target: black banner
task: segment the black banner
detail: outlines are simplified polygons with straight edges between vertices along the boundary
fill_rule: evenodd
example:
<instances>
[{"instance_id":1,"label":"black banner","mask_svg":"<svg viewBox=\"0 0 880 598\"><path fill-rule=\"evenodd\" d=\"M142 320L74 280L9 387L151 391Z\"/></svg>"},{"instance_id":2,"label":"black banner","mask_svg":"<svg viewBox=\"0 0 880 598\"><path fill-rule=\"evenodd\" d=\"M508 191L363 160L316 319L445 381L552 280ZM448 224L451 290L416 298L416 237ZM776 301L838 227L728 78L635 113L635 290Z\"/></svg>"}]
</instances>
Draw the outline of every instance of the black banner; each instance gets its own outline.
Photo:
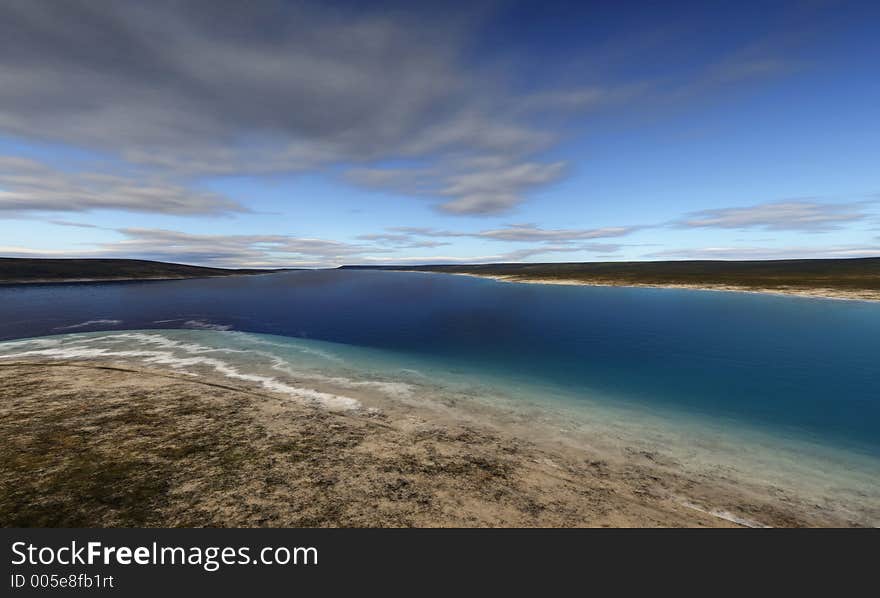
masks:
<instances>
[{"instance_id":1,"label":"black banner","mask_svg":"<svg viewBox=\"0 0 880 598\"><path fill-rule=\"evenodd\" d=\"M838 594L869 576L875 566L877 530L325 530L113 529L105 530L4 530L0 534L4 547L4 596L86 593L128 596L205 592L239 595L249 593L361 590L419 593L441 589L468 593L477 589L572 588L595 590L602 588L623 592L702 587L708 593L738 587L751 592L772 583L785 589L825 587Z\"/></svg>"}]
</instances>

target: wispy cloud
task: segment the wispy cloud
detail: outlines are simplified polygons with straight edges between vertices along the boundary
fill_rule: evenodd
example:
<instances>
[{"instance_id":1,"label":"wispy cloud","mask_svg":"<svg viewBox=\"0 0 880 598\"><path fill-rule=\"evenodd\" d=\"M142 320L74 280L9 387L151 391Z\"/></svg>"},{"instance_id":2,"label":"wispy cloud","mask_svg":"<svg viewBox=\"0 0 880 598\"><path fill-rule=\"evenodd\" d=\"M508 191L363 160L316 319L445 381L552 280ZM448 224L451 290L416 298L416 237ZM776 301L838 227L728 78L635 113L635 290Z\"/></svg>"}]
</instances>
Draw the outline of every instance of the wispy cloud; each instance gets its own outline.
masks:
<instances>
[{"instance_id":1,"label":"wispy cloud","mask_svg":"<svg viewBox=\"0 0 880 598\"><path fill-rule=\"evenodd\" d=\"M455 231L425 227L389 227L390 234L382 235L374 235L374 237L390 236L402 241L406 239L410 240L417 237L442 238L465 237L497 241L518 242L567 243L594 239L620 237L628 235L648 227L641 225L618 226L578 229L551 229L543 228L534 223L513 223L500 228L483 230L473 232Z\"/></svg>"},{"instance_id":2,"label":"wispy cloud","mask_svg":"<svg viewBox=\"0 0 880 598\"><path fill-rule=\"evenodd\" d=\"M672 223L677 226L688 228L763 229L772 230L811 231L817 232L838 229L844 224L865 219L870 215L864 211L868 202L830 203L805 199L793 199L752 205L745 207L735 207L704 210L692 213Z\"/></svg>"},{"instance_id":3,"label":"wispy cloud","mask_svg":"<svg viewBox=\"0 0 880 598\"><path fill-rule=\"evenodd\" d=\"M97 229L101 229L102 227L93 224L78 222L62 220L50 220L49 223L59 226L71 227L76 228Z\"/></svg>"},{"instance_id":4,"label":"wispy cloud","mask_svg":"<svg viewBox=\"0 0 880 598\"><path fill-rule=\"evenodd\" d=\"M760 247L738 246L725 246L679 249L670 249L648 254L647 258L674 259L708 259L729 260L776 259L843 258L880 257L880 244L872 245L862 245L808 246Z\"/></svg>"},{"instance_id":5,"label":"wispy cloud","mask_svg":"<svg viewBox=\"0 0 880 598\"><path fill-rule=\"evenodd\" d=\"M544 229L533 223L526 224L511 224L504 228L487 230L474 234L474 236L487 239L513 242L520 241L567 242L579 240L605 238L626 236L644 227L640 226L624 226L604 227L588 229Z\"/></svg>"},{"instance_id":6,"label":"wispy cloud","mask_svg":"<svg viewBox=\"0 0 880 598\"><path fill-rule=\"evenodd\" d=\"M217 194L200 191L178 185L156 176L111 174L104 172L63 172L36 161L8 156L0 156L0 216L17 216L33 212L80 212L103 209L182 215L214 215L248 211L245 207L234 201Z\"/></svg>"},{"instance_id":7,"label":"wispy cloud","mask_svg":"<svg viewBox=\"0 0 880 598\"><path fill-rule=\"evenodd\" d=\"M451 245L450 241L416 240L410 235L405 234L383 233L377 234L368 234L358 235L356 238L363 241L368 241L382 245L387 245L396 249L429 248Z\"/></svg>"},{"instance_id":8,"label":"wispy cloud","mask_svg":"<svg viewBox=\"0 0 880 598\"><path fill-rule=\"evenodd\" d=\"M364 256L362 263L392 265L405 264L418 265L441 264L496 263L505 263L522 262L533 259L537 256L550 256L554 254L579 253L588 253L607 257L619 251L622 245L612 244L595 244L553 246L541 245L506 252L483 255L471 256L428 255L399 257L400 256Z\"/></svg>"},{"instance_id":9,"label":"wispy cloud","mask_svg":"<svg viewBox=\"0 0 880 598\"><path fill-rule=\"evenodd\" d=\"M100 244L97 250L106 256L123 257L134 256L151 259L223 266L276 267L289 266L319 266L336 265L361 255L367 250L378 251L373 247L325 239L279 235L218 235L194 234L162 229L125 228L118 231L124 238L119 241Z\"/></svg>"}]
</instances>

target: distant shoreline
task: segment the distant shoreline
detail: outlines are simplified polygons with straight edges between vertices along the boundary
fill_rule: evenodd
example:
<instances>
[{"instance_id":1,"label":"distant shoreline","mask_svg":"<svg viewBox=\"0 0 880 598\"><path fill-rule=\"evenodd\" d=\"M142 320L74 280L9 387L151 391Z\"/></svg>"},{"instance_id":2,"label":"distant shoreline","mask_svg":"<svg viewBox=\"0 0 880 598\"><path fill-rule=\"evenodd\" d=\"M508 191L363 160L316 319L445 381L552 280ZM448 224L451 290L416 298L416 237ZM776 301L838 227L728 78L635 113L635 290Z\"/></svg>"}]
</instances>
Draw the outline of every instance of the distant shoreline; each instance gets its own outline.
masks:
<instances>
[{"instance_id":1,"label":"distant shoreline","mask_svg":"<svg viewBox=\"0 0 880 598\"><path fill-rule=\"evenodd\" d=\"M338 269L395 271L455 274L515 283L646 288L665 288L710 291L752 293L823 299L880 302L880 258L853 258L816 260L722 261L542 263L390 266L340 266ZM0 258L0 285L97 283L174 280L272 274L296 269L233 269L129 259L50 259Z\"/></svg>"},{"instance_id":2,"label":"distant shoreline","mask_svg":"<svg viewBox=\"0 0 880 598\"><path fill-rule=\"evenodd\" d=\"M692 260L645 262L587 262L456 264L429 264L398 266L342 266L343 269L365 269L455 274L487 278L503 282L587 286L608 286L681 289L768 294L839 300L880 301L880 258L764 260L727 261L723 260Z\"/></svg>"},{"instance_id":3,"label":"distant shoreline","mask_svg":"<svg viewBox=\"0 0 880 598\"><path fill-rule=\"evenodd\" d=\"M640 283L617 281L583 281L571 279L554 279L521 277L513 275L498 275L456 272L450 272L419 270L394 270L402 272L448 274L490 279L501 282L531 284L574 286L642 288L655 288L744 293L802 297L807 298L837 300L876 302L880 301L880 291L866 290L856 290L850 291L839 289L807 288L761 288L730 285L692 284L676 284Z\"/></svg>"},{"instance_id":4,"label":"distant shoreline","mask_svg":"<svg viewBox=\"0 0 880 598\"><path fill-rule=\"evenodd\" d=\"M209 267L147 260L124 259L30 258L0 258L0 284L5 285L34 284L52 284L139 281L152 280L172 280L267 274L286 271L291 269L240 269Z\"/></svg>"},{"instance_id":5,"label":"distant shoreline","mask_svg":"<svg viewBox=\"0 0 880 598\"><path fill-rule=\"evenodd\" d=\"M880 291L849 291L837 289L807 288L759 288L724 285L657 284L614 281L582 281L570 279L554 279L521 277L513 275L498 275L418 270L393 270L399 272L439 274L446 274L488 279L510 283L574 286L677 289L703 291L730 292L799 297L818 299L850 301L880 302ZM144 277L33 279L0 279L0 286L11 285L63 284L184 280L241 276L255 276L279 273L278 269L267 272Z\"/></svg>"},{"instance_id":6,"label":"distant shoreline","mask_svg":"<svg viewBox=\"0 0 880 598\"><path fill-rule=\"evenodd\" d=\"M274 274L280 272L276 270L253 273L234 273L226 274L165 276L147 277L117 277L95 278L57 278L35 279L0 279L0 285L20 285L93 283L151 281L159 281L182 280L209 278L221 278L239 276L255 276L267 274Z\"/></svg>"}]
</instances>

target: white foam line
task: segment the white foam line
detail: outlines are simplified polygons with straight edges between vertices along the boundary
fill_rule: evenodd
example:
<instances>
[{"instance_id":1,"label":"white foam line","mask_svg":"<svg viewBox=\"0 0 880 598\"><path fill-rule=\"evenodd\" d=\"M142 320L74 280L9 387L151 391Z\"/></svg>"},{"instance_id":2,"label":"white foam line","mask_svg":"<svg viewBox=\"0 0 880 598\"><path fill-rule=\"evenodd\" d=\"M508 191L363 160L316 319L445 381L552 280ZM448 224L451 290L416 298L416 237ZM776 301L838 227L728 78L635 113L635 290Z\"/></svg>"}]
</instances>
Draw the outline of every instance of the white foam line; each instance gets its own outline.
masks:
<instances>
[{"instance_id":1,"label":"white foam line","mask_svg":"<svg viewBox=\"0 0 880 598\"><path fill-rule=\"evenodd\" d=\"M189 354L222 353L259 355L267 360L271 368L294 377L323 382L350 389L367 388L374 388L390 396L401 398L412 397L414 389L412 385L402 382L359 380L338 376L329 376L312 372L294 370L286 360L272 352L255 350L212 347L194 343L174 340L157 333L124 332L92 337L66 339L66 351L70 354L82 345L123 340L135 341L142 344L147 344L170 350L179 350ZM163 353L144 351L119 351L109 352L105 349L97 349L99 356L140 357L177 368L173 363L157 360ZM0 343L0 349L27 345L33 343L43 347L56 347L62 342L54 339L33 339L11 343ZM284 348L291 348L286 344L263 340L245 333L231 333L256 344ZM313 351L322 357L329 358L333 357L319 351ZM275 384L285 384L272 378L265 378ZM296 388L301 395L306 389ZM86 352L82 357L90 357ZM320 393L313 389L310 393ZM299 351L302 347L294 346ZM181 359L177 358L179 364Z\"/></svg>"},{"instance_id":2,"label":"white foam line","mask_svg":"<svg viewBox=\"0 0 880 598\"><path fill-rule=\"evenodd\" d=\"M97 319L95 320L89 320L81 323L65 326L56 327L52 330L70 330L82 328L94 325L118 325L122 323L122 320L114 319Z\"/></svg>"},{"instance_id":3,"label":"white foam line","mask_svg":"<svg viewBox=\"0 0 880 598\"><path fill-rule=\"evenodd\" d=\"M226 353L245 353L249 351L224 348L219 348L173 340L158 334L134 332L126 332L122 333L114 333L103 336L80 337L63 339L70 346L74 346L105 342L114 342L121 339L137 341L146 344L153 344L162 348L179 349L191 353L209 353L213 352ZM0 344L0 349L4 345Z\"/></svg>"},{"instance_id":4,"label":"white foam line","mask_svg":"<svg viewBox=\"0 0 880 598\"><path fill-rule=\"evenodd\" d=\"M170 352L143 350L115 350L100 348L77 346L75 341L68 346L47 346L43 348L26 351L0 354L0 359L7 359L29 357L44 357L52 359L90 359L116 357L140 359L147 363L166 365L176 369L180 369L191 366L206 366L227 377L257 383L265 389L314 402L331 409L353 410L361 407L360 402L353 398L322 392L317 390L291 386L271 377L243 373L228 363L215 358L201 357L176 357ZM170 345L188 352L210 352L211 348L185 343L178 343L169 339L162 339ZM116 337L148 337L148 341L157 342L156 335L129 334ZM113 337L100 337L92 340L106 340ZM0 348L8 348L9 344L4 343Z\"/></svg>"}]
</instances>

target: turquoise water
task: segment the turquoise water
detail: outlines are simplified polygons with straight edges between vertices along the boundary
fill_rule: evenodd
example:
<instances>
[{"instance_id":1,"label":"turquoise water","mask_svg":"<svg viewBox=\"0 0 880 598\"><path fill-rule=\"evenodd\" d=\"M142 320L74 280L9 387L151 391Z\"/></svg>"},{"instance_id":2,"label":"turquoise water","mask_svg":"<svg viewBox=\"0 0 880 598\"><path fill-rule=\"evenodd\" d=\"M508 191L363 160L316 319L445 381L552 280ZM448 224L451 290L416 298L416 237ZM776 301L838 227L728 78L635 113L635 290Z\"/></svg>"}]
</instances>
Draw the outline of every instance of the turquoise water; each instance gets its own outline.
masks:
<instances>
[{"instance_id":1,"label":"turquoise water","mask_svg":"<svg viewBox=\"0 0 880 598\"><path fill-rule=\"evenodd\" d=\"M528 433L547 432L612 451L658 451L681 466L809 500L861 523L880 524L880 304L721 292L512 284L460 276L391 272L318 271L235 278L153 282L0 287L0 358L61 358L126 360L175 369L185 375L223 375L334 409L361 409L385 399L412 405L433 401L465 408L489 405Z\"/></svg>"}]
</instances>

